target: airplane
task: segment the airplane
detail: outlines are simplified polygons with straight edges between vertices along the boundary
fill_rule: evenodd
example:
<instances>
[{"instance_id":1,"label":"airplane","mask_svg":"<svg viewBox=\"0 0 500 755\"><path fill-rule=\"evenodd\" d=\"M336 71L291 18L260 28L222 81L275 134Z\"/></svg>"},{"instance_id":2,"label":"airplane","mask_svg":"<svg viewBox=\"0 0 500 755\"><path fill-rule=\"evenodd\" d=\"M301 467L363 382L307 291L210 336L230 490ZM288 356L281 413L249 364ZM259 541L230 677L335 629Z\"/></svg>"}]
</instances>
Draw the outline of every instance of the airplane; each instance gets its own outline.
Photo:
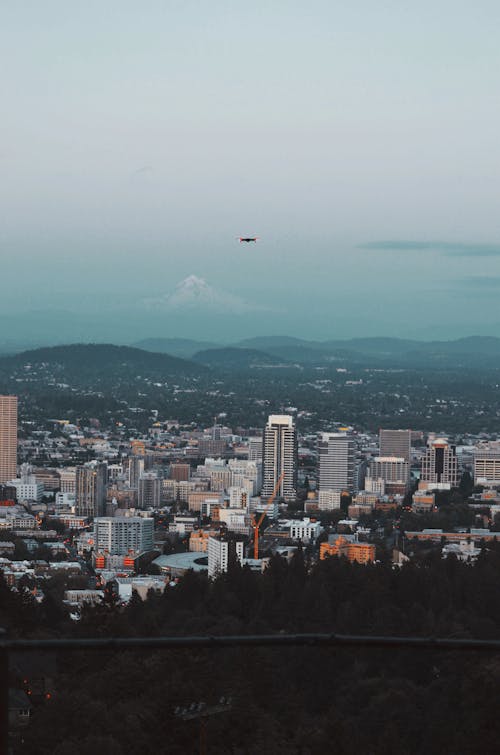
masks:
<instances>
[{"instance_id":1,"label":"airplane","mask_svg":"<svg viewBox=\"0 0 500 755\"><path fill-rule=\"evenodd\" d=\"M251 242L255 243L258 241L259 237L237 237L240 243L244 242L248 243L252 243Z\"/></svg>"}]
</instances>

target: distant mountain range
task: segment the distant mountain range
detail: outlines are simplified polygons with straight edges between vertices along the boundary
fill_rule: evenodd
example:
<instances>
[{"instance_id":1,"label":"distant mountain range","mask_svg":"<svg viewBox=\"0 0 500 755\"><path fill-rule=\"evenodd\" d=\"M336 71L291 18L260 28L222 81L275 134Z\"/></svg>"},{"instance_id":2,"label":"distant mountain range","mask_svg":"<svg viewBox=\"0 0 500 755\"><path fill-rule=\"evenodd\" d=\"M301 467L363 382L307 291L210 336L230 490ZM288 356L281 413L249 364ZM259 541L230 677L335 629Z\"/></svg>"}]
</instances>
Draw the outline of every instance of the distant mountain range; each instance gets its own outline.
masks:
<instances>
[{"instance_id":1,"label":"distant mountain range","mask_svg":"<svg viewBox=\"0 0 500 755\"><path fill-rule=\"evenodd\" d=\"M322 365L340 362L371 366L475 368L500 367L500 338L485 336L474 336L451 341L435 341L425 342L416 340L380 337L321 341L301 339L288 336L263 336L243 340L227 346L187 339L154 339L138 342L135 346L193 359L206 364L238 368L250 365L269 365L273 363L296 363L304 365Z\"/></svg>"},{"instance_id":2,"label":"distant mountain range","mask_svg":"<svg viewBox=\"0 0 500 755\"><path fill-rule=\"evenodd\" d=\"M234 347L217 348L202 350L192 356L195 361L213 368L226 369L246 369L250 367L262 367L279 366L284 360L261 350Z\"/></svg>"},{"instance_id":3,"label":"distant mountain range","mask_svg":"<svg viewBox=\"0 0 500 755\"><path fill-rule=\"evenodd\" d=\"M209 349L216 349L220 348L220 344L213 343L209 342L192 340L183 338L151 338L138 341L132 344L134 347L148 351L168 354L185 359L190 359L198 352Z\"/></svg>"},{"instance_id":4,"label":"distant mountain range","mask_svg":"<svg viewBox=\"0 0 500 755\"><path fill-rule=\"evenodd\" d=\"M308 367L320 366L426 369L500 369L500 337L472 337L451 341L424 342L389 338L372 338L323 341L310 341L289 337L265 337L248 339L228 346L187 339L148 339L131 346L119 346L111 344L73 344L35 349L0 358L0 373L11 373L21 366L30 365L32 369L49 365L56 366L58 374L84 379L96 374L102 377L117 375L157 375L161 377L180 375L200 375L209 370L239 371L250 369L266 369L301 366Z\"/></svg>"}]
</instances>

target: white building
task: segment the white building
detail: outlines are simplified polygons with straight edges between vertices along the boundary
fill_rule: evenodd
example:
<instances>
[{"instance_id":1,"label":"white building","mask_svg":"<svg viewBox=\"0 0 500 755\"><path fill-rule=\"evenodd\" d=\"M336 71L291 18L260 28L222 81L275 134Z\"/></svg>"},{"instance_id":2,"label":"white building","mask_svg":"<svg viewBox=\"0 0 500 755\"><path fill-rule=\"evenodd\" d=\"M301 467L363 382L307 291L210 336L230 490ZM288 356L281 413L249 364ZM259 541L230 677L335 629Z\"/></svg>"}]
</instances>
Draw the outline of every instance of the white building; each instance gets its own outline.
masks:
<instances>
[{"instance_id":1,"label":"white building","mask_svg":"<svg viewBox=\"0 0 500 755\"><path fill-rule=\"evenodd\" d=\"M474 484L485 486L496 486L500 485L500 443L496 441L479 446L474 449Z\"/></svg>"},{"instance_id":2,"label":"white building","mask_svg":"<svg viewBox=\"0 0 500 755\"><path fill-rule=\"evenodd\" d=\"M169 523L169 532L174 532L182 536L193 531L194 529L198 527L199 521L198 517L187 516L181 515L175 515L173 523Z\"/></svg>"},{"instance_id":3,"label":"white building","mask_svg":"<svg viewBox=\"0 0 500 755\"><path fill-rule=\"evenodd\" d=\"M279 507L276 498L271 506L268 505L267 499L264 499L259 496L256 496L250 499L248 507L249 513L253 514L260 513L258 514L265 513L271 519L277 519L279 514Z\"/></svg>"},{"instance_id":4,"label":"white building","mask_svg":"<svg viewBox=\"0 0 500 755\"><path fill-rule=\"evenodd\" d=\"M323 529L319 522L314 522L309 518L305 517L301 520L292 520L289 522L290 538L293 539L300 540L307 543L315 540L321 533Z\"/></svg>"},{"instance_id":5,"label":"white building","mask_svg":"<svg viewBox=\"0 0 500 755\"><path fill-rule=\"evenodd\" d=\"M283 479L278 490L277 498L282 498L287 502L294 501L296 497L297 479L297 437L293 417L289 415L270 415L264 431L263 454L263 482L261 494L264 500L270 497L280 477L284 473Z\"/></svg>"},{"instance_id":6,"label":"white building","mask_svg":"<svg viewBox=\"0 0 500 755\"><path fill-rule=\"evenodd\" d=\"M8 484L16 489L16 497L18 501L31 501L40 502L43 496L44 488L43 484L37 483L35 475L32 472L32 467L28 464L23 464L21 467L21 473L19 478L11 480Z\"/></svg>"},{"instance_id":7,"label":"white building","mask_svg":"<svg viewBox=\"0 0 500 755\"><path fill-rule=\"evenodd\" d=\"M58 492L55 496L55 507L58 508L70 509L74 509L75 505L75 492Z\"/></svg>"},{"instance_id":8,"label":"white building","mask_svg":"<svg viewBox=\"0 0 500 755\"><path fill-rule=\"evenodd\" d=\"M99 553L107 552L112 555L127 555L130 551L141 552L153 550L154 519L144 517L97 517L94 521L94 542L95 551Z\"/></svg>"},{"instance_id":9,"label":"white building","mask_svg":"<svg viewBox=\"0 0 500 755\"><path fill-rule=\"evenodd\" d=\"M365 479L365 491L376 494L379 496L385 495L385 482L383 478L376 478L367 476Z\"/></svg>"},{"instance_id":10,"label":"white building","mask_svg":"<svg viewBox=\"0 0 500 755\"><path fill-rule=\"evenodd\" d=\"M76 467L67 467L59 469L60 485L60 489L61 493L70 493L75 494L76 486Z\"/></svg>"},{"instance_id":11,"label":"white building","mask_svg":"<svg viewBox=\"0 0 500 755\"><path fill-rule=\"evenodd\" d=\"M341 504L341 498L342 496L341 491L333 490L320 490L318 493L318 509L321 511L331 511L340 508Z\"/></svg>"},{"instance_id":12,"label":"white building","mask_svg":"<svg viewBox=\"0 0 500 755\"><path fill-rule=\"evenodd\" d=\"M219 515L220 522L225 524L228 530L234 532L244 535L249 535L250 519L246 509L242 508L237 509L233 508L220 508Z\"/></svg>"},{"instance_id":13,"label":"white building","mask_svg":"<svg viewBox=\"0 0 500 755\"><path fill-rule=\"evenodd\" d=\"M239 509L241 508L246 509L248 506L249 497L248 492L245 488L233 486L228 489L229 497L229 504L231 508L235 508Z\"/></svg>"},{"instance_id":14,"label":"white building","mask_svg":"<svg viewBox=\"0 0 500 755\"><path fill-rule=\"evenodd\" d=\"M355 446L354 439L346 433L330 433L326 432L319 435L318 444L319 474L319 490L331 490L352 492L357 488L355 477Z\"/></svg>"},{"instance_id":15,"label":"white building","mask_svg":"<svg viewBox=\"0 0 500 755\"><path fill-rule=\"evenodd\" d=\"M254 495L260 491L262 484L262 465L258 464L254 461L250 461L237 459L231 459L228 463L228 468L232 471L231 485L236 486L245 487L249 492L250 496Z\"/></svg>"},{"instance_id":16,"label":"white building","mask_svg":"<svg viewBox=\"0 0 500 755\"><path fill-rule=\"evenodd\" d=\"M222 573L227 572L229 563L233 559L241 564L243 563L244 546L243 541L230 536L225 536L221 535L216 537L209 537L207 550L208 558L208 576L212 578Z\"/></svg>"}]
</instances>

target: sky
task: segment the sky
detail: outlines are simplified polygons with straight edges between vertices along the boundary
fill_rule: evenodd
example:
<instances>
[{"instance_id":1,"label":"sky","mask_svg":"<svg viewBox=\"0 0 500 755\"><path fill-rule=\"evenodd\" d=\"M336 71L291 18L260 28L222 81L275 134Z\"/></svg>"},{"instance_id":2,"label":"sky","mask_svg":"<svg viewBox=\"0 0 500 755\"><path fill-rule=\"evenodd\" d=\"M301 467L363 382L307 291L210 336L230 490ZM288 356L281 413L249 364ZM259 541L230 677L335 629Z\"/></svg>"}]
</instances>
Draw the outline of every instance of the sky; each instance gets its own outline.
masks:
<instances>
[{"instance_id":1,"label":"sky","mask_svg":"<svg viewBox=\"0 0 500 755\"><path fill-rule=\"evenodd\" d=\"M5 2L0 13L0 94L2 105L0 156L1 259L0 340L31 335L34 340L111 339L122 342L159 335L195 336L225 341L266 333L318 338L382 335L428 339L499 333L500 255L500 97L500 6L495 0L437 0L266 2L159 0L70 3L65 0ZM259 235L258 244L239 244L238 235Z\"/></svg>"}]
</instances>

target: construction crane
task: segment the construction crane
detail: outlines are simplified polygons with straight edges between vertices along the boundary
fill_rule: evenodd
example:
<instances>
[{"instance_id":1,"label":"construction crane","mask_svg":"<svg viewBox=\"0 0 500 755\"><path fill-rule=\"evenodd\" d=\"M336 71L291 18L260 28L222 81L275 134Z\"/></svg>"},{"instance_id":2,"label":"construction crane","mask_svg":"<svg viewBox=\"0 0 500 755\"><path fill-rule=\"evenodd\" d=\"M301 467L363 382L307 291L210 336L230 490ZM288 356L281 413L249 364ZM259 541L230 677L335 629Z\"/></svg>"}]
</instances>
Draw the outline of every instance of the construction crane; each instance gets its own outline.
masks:
<instances>
[{"instance_id":1,"label":"construction crane","mask_svg":"<svg viewBox=\"0 0 500 755\"><path fill-rule=\"evenodd\" d=\"M278 480L271 495L268 500L265 508L257 522L253 513L251 517L251 523L254 533L254 559L258 559L259 555L259 529L264 519L278 492L284 478L285 472L283 471Z\"/></svg>"}]
</instances>

